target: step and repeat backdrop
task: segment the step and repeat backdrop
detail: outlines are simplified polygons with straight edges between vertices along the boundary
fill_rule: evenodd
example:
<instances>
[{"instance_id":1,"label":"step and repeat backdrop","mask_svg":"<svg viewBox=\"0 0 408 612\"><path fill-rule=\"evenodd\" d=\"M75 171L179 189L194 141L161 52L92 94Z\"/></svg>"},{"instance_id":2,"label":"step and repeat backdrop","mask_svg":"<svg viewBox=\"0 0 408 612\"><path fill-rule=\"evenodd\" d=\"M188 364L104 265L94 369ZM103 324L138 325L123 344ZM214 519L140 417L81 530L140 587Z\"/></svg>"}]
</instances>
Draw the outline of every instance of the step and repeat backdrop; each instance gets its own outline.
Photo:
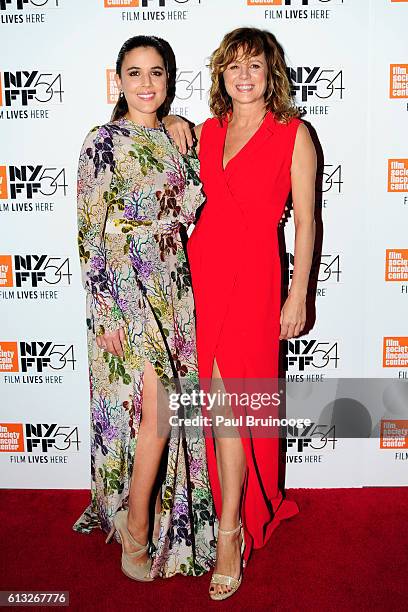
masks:
<instances>
[{"instance_id":1,"label":"step and repeat backdrop","mask_svg":"<svg viewBox=\"0 0 408 612\"><path fill-rule=\"evenodd\" d=\"M172 111L199 123L208 117L209 57L227 31L247 24L272 31L283 46L296 98L315 137L320 166L317 199L317 254L312 273L316 285L315 322L309 334L287 343L288 400L304 401L329 380L337 380L322 409L316 406L312 428L290 433L286 442L286 482L288 487L329 487L407 484L408 452L408 129L408 0L0 0L0 395L0 486L4 488L88 488L90 480L89 439L89 397L85 329L85 304L76 245L76 168L80 147L89 128L108 121L118 93L113 78L117 53L124 40L141 32L165 37L174 48L178 63L177 92ZM290 279L293 265L293 220L286 222L286 273ZM347 416L351 412L361 425L359 438L347 436ZM304 382L295 392L289 385Z\"/></svg>"}]
</instances>

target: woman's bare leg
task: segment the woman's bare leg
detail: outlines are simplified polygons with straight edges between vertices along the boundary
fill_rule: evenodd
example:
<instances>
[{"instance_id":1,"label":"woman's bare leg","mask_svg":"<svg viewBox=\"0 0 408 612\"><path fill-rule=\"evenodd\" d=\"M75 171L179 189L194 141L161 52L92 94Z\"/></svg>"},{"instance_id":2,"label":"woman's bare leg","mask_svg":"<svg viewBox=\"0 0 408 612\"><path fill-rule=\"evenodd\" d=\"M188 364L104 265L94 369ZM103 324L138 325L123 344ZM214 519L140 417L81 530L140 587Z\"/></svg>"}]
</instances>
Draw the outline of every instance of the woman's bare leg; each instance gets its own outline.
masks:
<instances>
[{"instance_id":1,"label":"woman's bare leg","mask_svg":"<svg viewBox=\"0 0 408 612\"><path fill-rule=\"evenodd\" d=\"M241 439L236 429L236 435L232 437L232 428L227 428L230 437L222 437L223 432L215 432L216 441L217 464L222 496L222 511L219 523L221 529L230 531L236 528L239 523L242 491L246 468L246 461ZM238 578L240 574L240 548L241 542L240 533L233 535L219 535L217 545L217 557L215 573L232 576ZM218 365L215 359L213 369L212 392L225 391ZM221 593L231 591L230 587L222 585L211 585L211 591ZM221 411L228 416L229 408L224 406Z\"/></svg>"},{"instance_id":2,"label":"woman's bare leg","mask_svg":"<svg viewBox=\"0 0 408 612\"><path fill-rule=\"evenodd\" d=\"M136 541L143 545L147 543L149 528L149 512L151 505L152 494L164 449L168 438L158 437L158 411L161 410L161 418L167 418L168 406L168 400L167 395L152 365L146 361L144 375L143 387L142 416L138 434L129 497L128 529ZM134 560L134 564L143 564L147 559L147 554ZM124 546L128 553L137 549L128 544ZM160 511L159 502L156 498L156 511Z\"/></svg>"}]
</instances>

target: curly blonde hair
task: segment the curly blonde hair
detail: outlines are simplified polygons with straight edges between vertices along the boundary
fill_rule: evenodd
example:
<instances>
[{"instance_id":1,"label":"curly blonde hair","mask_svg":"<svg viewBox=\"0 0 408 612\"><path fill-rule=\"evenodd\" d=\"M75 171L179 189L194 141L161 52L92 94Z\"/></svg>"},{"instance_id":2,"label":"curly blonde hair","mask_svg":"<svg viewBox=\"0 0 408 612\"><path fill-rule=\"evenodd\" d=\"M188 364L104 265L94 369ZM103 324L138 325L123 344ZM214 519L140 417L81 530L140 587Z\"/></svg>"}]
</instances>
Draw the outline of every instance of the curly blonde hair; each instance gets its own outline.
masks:
<instances>
[{"instance_id":1,"label":"curly blonde hair","mask_svg":"<svg viewBox=\"0 0 408 612\"><path fill-rule=\"evenodd\" d=\"M274 35L269 32L255 28L244 27L235 29L225 35L220 45L212 54L210 60L211 79L210 100L210 107L212 114L221 121L232 111L232 101L225 88L223 73L229 64L235 61L241 52L244 59L263 54L264 52L267 65L267 85L265 95L265 103L266 109L272 112L277 120L283 123L287 123L294 117L298 117L300 113L293 101L290 84L284 59L284 53Z\"/></svg>"}]
</instances>

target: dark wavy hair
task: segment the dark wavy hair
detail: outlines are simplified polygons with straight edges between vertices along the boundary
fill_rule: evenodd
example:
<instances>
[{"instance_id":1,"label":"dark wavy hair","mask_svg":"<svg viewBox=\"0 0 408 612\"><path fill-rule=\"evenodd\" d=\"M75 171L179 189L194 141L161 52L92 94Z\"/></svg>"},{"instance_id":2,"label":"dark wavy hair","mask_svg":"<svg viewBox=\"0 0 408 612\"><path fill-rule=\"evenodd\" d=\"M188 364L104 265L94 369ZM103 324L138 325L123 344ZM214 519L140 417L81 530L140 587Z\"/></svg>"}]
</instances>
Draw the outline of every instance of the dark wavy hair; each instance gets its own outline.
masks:
<instances>
[{"instance_id":1,"label":"dark wavy hair","mask_svg":"<svg viewBox=\"0 0 408 612\"><path fill-rule=\"evenodd\" d=\"M267 85L265 95L265 103L267 110L271 111L279 122L288 122L292 117L296 117L300 114L293 101L289 79L287 73L283 50L273 34L265 30L247 27L235 29L225 35L220 45L213 53L210 60L211 79L212 83L210 91L210 108L214 116L221 120L229 114L232 109L232 101L226 90L223 75L228 65L236 60L241 50L245 59L264 53L267 65Z\"/></svg>"},{"instance_id":2,"label":"dark wavy hair","mask_svg":"<svg viewBox=\"0 0 408 612\"><path fill-rule=\"evenodd\" d=\"M176 85L176 62L174 53L169 43L165 40L155 36L139 35L126 40L119 51L116 63L116 73L120 78L124 58L127 53L136 48L143 47L150 47L155 49L159 54L163 61L167 75L167 95L165 100L158 110L157 115L160 120L168 114L175 95ZM115 121L125 116L128 111L128 104L123 92L119 97L117 102L112 112L111 121Z\"/></svg>"}]
</instances>

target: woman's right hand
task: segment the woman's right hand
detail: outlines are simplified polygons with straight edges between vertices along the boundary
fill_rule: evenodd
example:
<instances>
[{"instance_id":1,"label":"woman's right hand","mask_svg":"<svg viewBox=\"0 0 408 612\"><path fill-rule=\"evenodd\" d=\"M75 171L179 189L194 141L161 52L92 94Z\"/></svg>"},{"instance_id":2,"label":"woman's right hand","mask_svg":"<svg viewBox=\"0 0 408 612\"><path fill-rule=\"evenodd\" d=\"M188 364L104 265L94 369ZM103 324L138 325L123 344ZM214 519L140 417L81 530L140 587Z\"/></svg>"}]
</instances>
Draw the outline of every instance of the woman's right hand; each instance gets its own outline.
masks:
<instances>
[{"instance_id":1,"label":"woman's right hand","mask_svg":"<svg viewBox=\"0 0 408 612\"><path fill-rule=\"evenodd\" d=\"M105 332L105 334L97 336L96 339L97 346L101 349L106 351L116 356L123 358L123 349L125 342L125 333L122 327L112 332Z\"/></svg>"},{"instance_id":2,"label":"woman's right hand","mask_svg":"<svg viewBox=\"0 0 408 612\"><path fill-rule=\"evenodd\" d=\"M170 115L163 118L163 123L167 131L173 140L180 152L184 155L186 154L189 148L193 146L193 136L192 131L188 122L177 115Z\"/></svg>"}]
</instances>

